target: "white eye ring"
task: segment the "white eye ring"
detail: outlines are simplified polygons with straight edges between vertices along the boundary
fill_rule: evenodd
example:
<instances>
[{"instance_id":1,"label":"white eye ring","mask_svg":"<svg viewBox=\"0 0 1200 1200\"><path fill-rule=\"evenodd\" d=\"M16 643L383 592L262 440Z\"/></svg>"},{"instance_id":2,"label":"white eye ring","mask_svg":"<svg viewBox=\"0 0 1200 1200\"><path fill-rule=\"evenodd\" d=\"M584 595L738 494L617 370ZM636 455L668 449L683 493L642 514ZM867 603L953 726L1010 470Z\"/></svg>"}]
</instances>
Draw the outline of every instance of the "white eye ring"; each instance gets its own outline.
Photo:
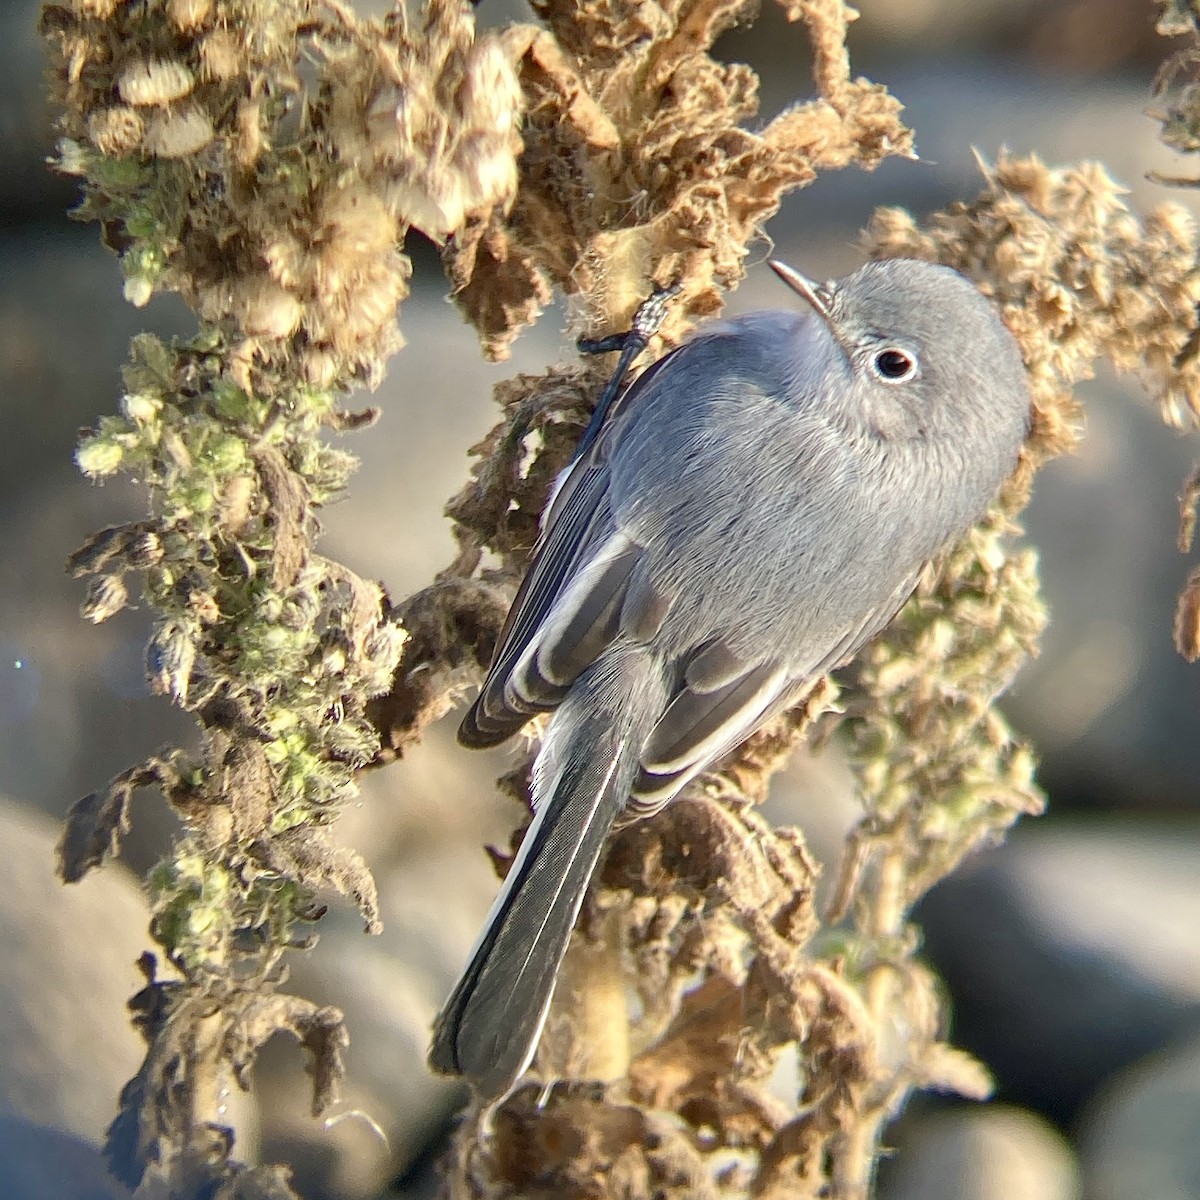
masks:
<instances>
[{"instance_id":1,"label":"white eye ring","mask_svg":"<svg viewBox=\"0 0 1200 1200\"><path fill-rule=\"evenodd\" d=\"M912 379L917 374L918 366L915 356L907 351L895 346L890 346L873 352L869 360L871 371L880 381L890 384L902 383Z\"/></svg>"}]
</instances>

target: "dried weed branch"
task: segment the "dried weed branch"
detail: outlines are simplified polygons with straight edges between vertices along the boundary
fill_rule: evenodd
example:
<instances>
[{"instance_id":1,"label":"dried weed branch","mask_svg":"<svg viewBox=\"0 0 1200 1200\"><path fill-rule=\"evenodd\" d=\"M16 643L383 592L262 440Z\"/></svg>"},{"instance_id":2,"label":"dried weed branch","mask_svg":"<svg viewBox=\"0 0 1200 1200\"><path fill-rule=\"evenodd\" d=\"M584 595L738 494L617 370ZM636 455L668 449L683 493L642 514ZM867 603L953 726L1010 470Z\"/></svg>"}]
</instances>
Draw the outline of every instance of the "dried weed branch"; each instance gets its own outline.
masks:
<instances>
[{"instance_id":1,"label":"dried weed branch","mask_svg":"<svg viewBox=\"0 0 1200 1200\"><path fill-rule=\"evenodd\" d=\"M119 848L136 788L156 786L185 821L186 835L154 875L155 936L180 977L149 982L134 1004L149 1050L109 1136L114 1167L145 1194L288 1195L284 1171L238 1167L212 1100L275 1029L290 1030L313 1055L316 1110L336 1093L345 1034L337 1013L279 993L280 958L324 885L354 896L369 928L377 922L373 883L360 861L331 841L330 826L360 767L397 757L480 673L531 545L550 481L569 456L605 370L600 365L514 378L496 391L503 419L479 447L472 481L449 505L461 553L430 587L392 609L381 590L315 553L316 510L344 490L353 461L323 438L370 422L336 409L345 388L380 377L410 273L402 238L411 225L440 241L456 298L490 354L500 356L557 289L571 298L588 334L619 330L654 281L683 283L661 342L673 344L740 279L747 250L786 192L829 170L913 151L895 99L850 72L844 35L853 12L838 0L785 0L809 42L816 96L755 127L757 78L710 55L715 37L752 14L749 0L533 0L538 23L477 37L469 11L447 0L365 23L339 0L71 0L44 10L62 116L61 166L84 180L80 215L98 221L121 258L131 302L176 289L201 317L197 336L174 346L144 336L134 344L120 416L106 417L79 445L79 466L94 479L130 470L148 485L149 518L97 534L71 560L74 573L92 577L84 615L101 621L124 606L132 577L156 615L146 668L151 687L195 714L205 735L198 759L173 750L133 767L73 810L61 848L63 878L76 878ZM975 847L1041 805L1029 756L991 704L1035 646L1044 622L1034 556L1012 542L1034 470L1079 436L1072 387L1101 357L1138 374L1173 425L1196 423L1199 278L1192 222L1168 207L1139 222L1099 166L1052 171L1035 160L999 160L979 197L919 224L897 210L878 213L864 241L870 255L910 254L957 265L995 297L1021 342L1034 380L1038 417L1021 469L995 511L947 560L843 681L854 702L839 728L852 753L866 813L843 863L836 929L813 908L814 865L797 830L771 829L754 809L772 773L812 724L832 735L834 683L753 740L690 796L616 839L570 955L537 1067L564 1082L544 1108L526 1088L490 1116L469 1110L446 1170L448 1196L867 1196L883 1124L915 1086L985 1094L986 1073L943 1043L937 984L916 959L910 905ZM1184 149L1200 146L1189 90L1165 118L1165 137ZM1164 4L1163 32L1197 28L1193 5ZM782 1099L772 1084L783 1058L795 1058L796 1094ZM524 771L502 782L525 800Z\"/></svg>"},{"instance_id":2,"label":"dried weed branch","mask_svg":"<svg viewBox=\"0 0 1200 1200\"><path fill-rule=\"evenodd\" d=\"M62 877L75 880L120 847L136 789L155 785L184 822L185 834L152 875L153 935L180 979L150 983L138 1019L148 1042L147 1063L125 1093L107 1145L114 1171L143 1194L246 1196L287 1192L277 1171L248 1172L230 1162L230 1135L217 1127L218 1097L275 1029L291 1030L314 1052L317 1111L336 1097L344 1035L339 1014L278 993L277 957L319 912L313 893L329 887L355 898L369 931L379 927L374 883L359 857L333 842L330 825L380 741L365 705L390 687L407 636L380 588L315 553L318 509L343 493L355 461L324 436L370 423L336 407L350 385L377 380L399 339L395 318L411 271L402 240L410 225L439 237L513 199L521 99L515 72L499 39L475 36L472 14L454 3L431 2L414 28L400 9L380 23L359 21L347 7L308 0L73 0L43 9L60 117L59 166L83 181L78 217L97 221L121 259L127 300L144 305L156 291L178 291L200 318L196 336L173 345L145 335L133 343L119 414L103 418L79 443L78 466L92 479L129 471L148 489L148 519L96 533L70 560L72 573L91 578L83 615L100 622L122 609L132 579L155 618L145 662L149 687L195 715L204 736L197 758L175 749L136 766L73 808L59 851Z\"/></svg>"},{"instance_id":3,"label":"dried weed branch","mask_svg":"<svg viewBox=\"0 0 1200 1200\"><path fill-rule=\"evenodd\" d=\"M1037 161L1004 159L985 169L985 191L919 227L906 213L879 212L863 240L868 254L931 258L962 269L996 298L1023 347L1034 381L1037 420L1020 469L994 512L924 585L886 636L864 653L848 677L854 714L840 723L857 772L866 815L847 846L839 896L850 924L824 933L811 904L813 867L795 831L770 830L747 805L829 695L756 738L695 796L623 834L613 847L567 970L537 1063L547 1078L611 1081L602 1089L561 1087L547 1108L527 1089L501 1109L492 1141L480 1136L482 1113L468 1114L447 1182L449 1196L542 1195L868 1195L883 1125L913 1087L936 1087L981 1097L990 1089L985 1070L941 1041L943 1012L935 981L913 957L917 939L906 917L913 903L972 850L1041 806L1030 755L992 705L1036 645L1045 622L1034 553L1013 543L1033 472L1076 444L1080 415L1071 390L1102 359L1138 376L1171 425L1195 423L1198 275L1194 226L1182 211L1168 205L1139 222L1099 165L1052 171ZM546 482L565 459L587 404L577 376L561 371L546 379L513 381L497 394L508 417L482 446L475 481L451 506L465 554L455 569L474 566L483 547L511 562L531 544ZM588 245L604 245L603 263L627 264L617 249L656 236L664 259L681 190L635 230L573 236L580 265L564 279L547 259L543 272L570 293L578 287L590 322L598 309L619 325L626 301L591 264ZM824 42L816 60L827 96L788 115L798 129L824 118L835 104L838 55ZM689 314L708 312L706 281L722 278L720 251L688 266L698 297ZM782 1054L795 1052L800 1065L800 1089L791 1105L770 1088ZM535 201L522 193L512 214L534 213ZM579 220L579 204L555 211L560 222ZM817 22L811 36L819 43L834 26ZM730 237L746 230L730 218ZM542 448L529 470L529 447Z\"/></svg>"}]
</instances>

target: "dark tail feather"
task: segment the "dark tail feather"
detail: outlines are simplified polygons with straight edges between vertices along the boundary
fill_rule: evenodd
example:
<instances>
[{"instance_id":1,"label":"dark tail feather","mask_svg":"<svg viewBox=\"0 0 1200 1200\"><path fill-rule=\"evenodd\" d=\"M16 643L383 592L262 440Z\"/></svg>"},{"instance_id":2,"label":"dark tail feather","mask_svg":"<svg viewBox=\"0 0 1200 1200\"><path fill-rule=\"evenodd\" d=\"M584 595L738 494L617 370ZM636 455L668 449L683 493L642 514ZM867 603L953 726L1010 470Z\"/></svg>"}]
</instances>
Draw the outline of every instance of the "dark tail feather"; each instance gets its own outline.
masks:
<instances>
[{"instance_id":1,"label":"dark tail feather","mask_svg":"<svg viewBox=\"0 0 1200 1200\"><path fill-rule=\"evenodd\" d=\"M575 745L587 748L587 758L568 757L550 794L544 798L489 917L469 964L435 1023L429 1063L436 1072L464 1074L485 1097L498 1097L509 1091L530 1063L547 1014L555 980L605 838L627 798L638 758L609 733L590 743L576 739Z\"/></svg>"}]
</instances>

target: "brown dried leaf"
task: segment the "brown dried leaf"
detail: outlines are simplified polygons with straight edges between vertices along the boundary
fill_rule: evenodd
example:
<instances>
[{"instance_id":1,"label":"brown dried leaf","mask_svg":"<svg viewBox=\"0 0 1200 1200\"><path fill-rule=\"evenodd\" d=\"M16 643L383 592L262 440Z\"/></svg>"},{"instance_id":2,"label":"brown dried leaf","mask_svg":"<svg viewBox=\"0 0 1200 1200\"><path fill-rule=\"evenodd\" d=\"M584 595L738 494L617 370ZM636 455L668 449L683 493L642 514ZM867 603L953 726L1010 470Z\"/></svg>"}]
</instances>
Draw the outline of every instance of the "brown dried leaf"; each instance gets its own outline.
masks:
<instances>
[{"instance_id":1,"label":"brown dried leaf","mask_svg":"<svg viewBox=\"0 0 1200 1200\"><path fill-rule=\"evenodd\" d=\"M466 687L480 679L490 660L507 612L509 595L487 582L450 577L416 594L399 607L397 614L409 636L402 665L389 692L366 703L366 717L379 733L381 749L373 765L382 765L402 756L405 748L420 737L427 725L443 716Z\"/></svg>"},{"instance_id":2,"label":"brown dried leaf","mask_svg":"<svg viewBox=\"0 0 1200 1200\"><path fill-rule=\"evenodd\" d=\"M153 522L137 522L108 527L93 534L77 549L69 557L66 564L67 573L76 578L110 569L120 569L123 564L119 561L125 558L136 541L155 528Z\"/></svg>"},{"instance_id":3,"label":"brown dried leaf","mask_svg":"<svg viewBox=\"0 0 1200 1200\"><path fill-rule=\"evenodd\" d=\"M446 512L456 523L456 534L463 546L487 546L505 558L513 569L523 569L539 534L540 515L555 477L570 459L600 389L596 376L578 369L559 368L541 377L520 375L496 386L496 397L506 416L471 452L479 457L470 481L446 506Z\"/></svg>"},{"instance_id":4,"label":"brown dried leaf","mask_svg":"<svg viewBox=\"0 0 1200 1200\"><path fill-rule=\"evenodd\" d=\"M683 1112L688 1104L720 1109L720 1086L729 1076L738 1075L744 1040L744 999L741 988L725 978L712 976L685 996L678 1014L665 1035L634 1059L629 1069L630 1087L639 1102L654 1108ZM710 1112L702 1123L727 1130L726 1114Z\"/></svg>"},{"instance_id":5,"label":"brown dried leaf","mask_svg":"<svg viewBox=\"0 0 1200 1200\"><path fill-rule=\"evenodd\" d=\"M232 1146L230 1130L199 1121L193 1105L198 1079L207 1081L220 1072L211 1038L213 1003L207 996L190 995L183 982L158 980L155 957L147 952L138 963L147 983L128 1003L134 1023L148 1045L141 1068L122 1090L118 1114L107 1130L104 1153L111 1174L136 1192L147 1179L179 1194L201 1194L222 1179Z\"/></svg>"},{"instance_id":6,"label":"brown dried leaf","mask_svg":"<svg viewBox=\"0 0 1200 1200\"><path fill-rule=\"evenodd\" d=\"M1197 505L1200 500L1200 463L1193 469L1185 481L1178 500L1179 514L1179 529L1177 537L1177 548L1182 553L1189 553L1192 548L1197 518Z\"/></svg>"},{"instance_id":7,"label":"brown dried leaf","mask_svg":"<svg viewBox=\"0 0 1200 1200\"><path fill-rule=\"evenodd\" d=\"M323 424L328 428L339 433L356 432L370 427L377 423L381 417L383 411L378 407L373 406L365 409L353 412L340 410L327 414L323 419Z\"/></svg>"},{"instance_id":8,"label":"brown dried leaf","mask_svg":"<svg viewBox=\"0 0 1200 1200\"><path fill-rule=\"evenodd\" d=\"M289 1032L312 1057L309 1071L313 1078L312 1115L317 1118L339 1101L345 1076L344 1052L350 1041L342 1012L332 1006L320 1006L300 997L284 994L248 995L242 999L226 1030L224 1051L241 1086L249 1089L250 1075L260 1049L277 1032Z\"/></svg>"},{"instance_id":9,"label":"brown dried leaf","mask_svg":"<svg viewBox=\"0 0 1200 1200\"><path fill-rule=\"evenodd\" d=\"M538 91L555 94L562 99L562 116L585 144L600 150L616 150L620 145L621 137L616 125L600 104L588 94L585 83L569 60L567 53L549 32L526 26L533 33L520 57L528 57L527 70L536 68L545 77L537 82Z\"/></svg>"},{"instance_id":10,"label":"brown dried leaf","mask_svg":"<svg viewBox=\"0 0 1200 1200\"><path fill-rule=\"evenodd\" d=\"M326 582L341 589L343 598L337 609L337 622L340 633L344 635L354 657L361 660L366 654L368 643L391 607L380 583L364 579L338 562L318 556L313 561L322 571Z\"/></svg>"},{"instance_id":11,"label":"brown dried leaf","mask_svg":"<svg viewBox=\"0 0 1200 1200\"><path fill-rule=\"evenodd\" d=\"M446 1193L453 1200L477 1200L481 1196L534 1200L596 1200L617 1195L626 1200L717 1200L720 1193L714 1179L715 1169L686 1130L670 1118L625 1104L607 1102L580 1094L565 1094L561 1086L544 1106L536 1103L536 1092L526 1088L503 1105L494 1115L494 1133L487 1156L474 1152L467 1137L460 1137L445 1179Z\"/></svg>"},{"instance_id":12,"label":"brown dried leaf","mask_svg":"<svg viewBox=\"0 0 1200 1200\"><path fill-rule=\"evenodd\" d=\"M367 933L377 934L382 931L376 885L369 869L359 852L332 841L332 831L324 826L306 825L260 840L255 847L257 855L272 870L312 890L331 887L343 895L353 897L364 919Z\"/></svg>"},{"instance_id":13,"label":"brown dried leaf","mask_svg":"<svg viewBox=\"0 0 1200 1200\"><path fill-rule=\"evenodd\" d=\"M983 1101L990 1098L994 1090L994 1081L987 1067L979 1060L967 1052L942 1042L936 1042L925 1048L917 1065L917 1071L914 1081L917 1086L949 1093L976 1101Z\"/></svg>"},{"instance_id":14,"label":"brown dried leaf","mask_svg":"<svg viewBox=\"0 0 1200 1200\"><path fill-rule=\"evenodd\" d=\"M232 743L220 762L220 784L216 792L217 802L228 807L232 820L232 832L239 842L255 840L266 833L277 803L272 772L264 745L244 730Z\"/></svg>"},{"instance_id":15,"label":"brown dried leaf","mask_svg":"<svg viewBox=\"0 0 1200 1200\"><path fill-rule=\"evenodd\" d=\"M1189 575L1177 601L1174 624L1174 643L1178 653L1188 662L1193 662L1200 658L1200 567Z\"/></svg>"},{"instance_id":16,"label":"brown dried leaf","mask_svg":"<svg viewBox=\"0 0 1200 1200\"><path fill-rule=\"evenodd\" d=\"M807 25L814 58L813 75L818 91L841 109L847 106L847 89L850 82L850 62L846 42L848 26L859 14L840 0L780 0L789 21L803 21Z\"/></svg>"},{"instance_id":17,"label":"brown dried leaf","mask_svg":"<svg viewBox=\"0 0 1200 1200\"><path fill-rule=\"evenodd\" d=\"M313 1112L318 1116L338 1101L344 1072L343 1054L348 1041L341 1012L292 996L275 994L266 975L244 979L209 975L198 988L180 981L158 979L154 957L146 953L139 964L147 983L129 1004L136 1025L147 1043L147 1054L138 1072L121 1093L120 1111L107 1132L105 1156L113 1174L133 1190L145 1185L149 1194L200 1195L296 1200L287 1186L287 1172L278 1168L245 1168L229 1160L233 1147L232 1131L206 1122L194 1106L201 1095L219 1093L226 1069L232 1069L241 1087L249 1088L249 1074L259 1049L276 1032L289 1032L311 1053L314 1083Z\"/></svg>"},{"instance_id":18,"label":"brown dried leaf","mask_svg":"<svg viewBox=\"0 0 1200 1200\"><path fill-rule=\"evenodd\" d=\"M1198 24L1200 17L1190 0L1155 0L1161 10L1156 26L1157 32L1164 37L1171 37L1197 35L1200 31Z\"/></svg>"},{"instance_id":19,"label":"brown dried leaf","mask_svg":"<svg viewBox=\"0 0 1200 1200\"><path fill-rule=\"evenodd\" d=\"M804 1112L788 1123L773 1140L762 1155L753 1193L757 1200L820 1200L829 1195L829 1182L825 1163L830 1137L835 1131L831 1128L827 1112L818 1109Z\"/></svg>"},{"instance_id":20,"label":"brown dried leaf","mask_svg":"<svg viewBox=\"0 0 1200 1200\"><path fill-rule=\"evenodd\" d=\"M492 361L501 361L508 357L511 346L522 329L533 323L552 298L552 279L540 261L540 255L512 235L495 213L484 220L470 223L448 243L443 253L443 264L452 286L453 300L479 333L484 354Z\"/></svg>"},{"instance_id":21,"label":"brown dried leaf","mask_svg":"<svg viewBox=\"0 0 1200 1200\"><path fill-rule=\"evenodd\" d=\"M56 849L58 876L65 883L78 882L89 871L119 853L121 840L130 828L129 808L134 792L140 788L158 785L171 803L175 803L181 793L191 790L184 780L181 767L185 760L181 751L175 751L164 758L152 758L121 773L112 780L105 792L88 794L72 806L67 815L64 829Z\"/></svg>"},{"instance_id":22,"label":"brown dried leaf","mask_svg":"<svg viewBox=\"0 0 1200 1200\"><path fill-rule=\"evenodd\" d=\"M519 192L508 216L492 213L487 228L468 230L447 255L457 298L491 354L500 354L549 298L551 285L582 298L590 327L620 328L654 280L680 279L686 291L662 331L666 343L678 341L692 319L718 311L726 289L740 279L748 244L790 189L810 183L817 171L859 162L869 168L888 154L911 154L911 135L899 119L900 107L881 87L850 79L843 34L851 13L837 0L804 0L791 14L804 20L814 44L819 101L788 112L759 134L741 126L757 114L757 78L745 65L717 63L707 53L715 38L749 11L745 0L696 0L668 4L537 6L550 32L523 33L510 44L520 60L527 115Z\"/></svg>"},{"instance_id":23,"label":"brown dried leaf","mask_svg":"<svg viewBox=\"0 0 1200 1200\"><path fill-rule=\"evenodd\" d=\"M272 585L281 591L295 585L309 553L306 526L308 515L308 500L298 475L292 471L281 454L272 447L264 447L257 452L255 459L269 503L268 516L274 531L272 547Z\"/></svg>"}]
</instances>

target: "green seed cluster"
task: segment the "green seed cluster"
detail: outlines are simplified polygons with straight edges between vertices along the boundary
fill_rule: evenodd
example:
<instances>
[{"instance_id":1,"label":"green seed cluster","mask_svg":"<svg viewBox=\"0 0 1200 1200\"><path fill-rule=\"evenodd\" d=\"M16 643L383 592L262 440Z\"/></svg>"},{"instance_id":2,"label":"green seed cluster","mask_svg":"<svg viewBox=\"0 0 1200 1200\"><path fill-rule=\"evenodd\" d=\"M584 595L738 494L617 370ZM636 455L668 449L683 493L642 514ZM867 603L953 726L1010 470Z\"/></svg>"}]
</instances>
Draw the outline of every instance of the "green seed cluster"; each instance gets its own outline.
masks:
<instances>
[{"instance_id":1,"label":"green seed cluster","mask_svg":"<svg viewBox=\"0 0 1200 1200\"><path fill-rule=\"evenodd\" d=\"M378 752L378 734L364 716L365 701L390 687L406 635L385 616L381 592L311 552L316 508L337 498L345 487L355 460L319 436L336 409L333 394L302 383L265 397L245 390L228 376L222 338L211 333L174 348L148 334L135 339L119 415L104 418L81 442L76 455L82 471L94 480L129 471L147 486L153 501L150 519L102 532L74 557L74 570L93 576L83 611L93 622L109 618L125 606L132 577L156 615L145 659L150 688L200 716L210 752L199 766L183 814L209 854L184 853L155 875L156 903L165 944L177 960L202 943L195 931L238 926L269 875L273 856L256 845L311 821L323 822L355 791L354 772ZM252 737L261 754L260 772L230 769L231 748L238 737ZM231 845L214 859L215 850L226 825ZM240 885L242 904L229 906Z\"/></svg>"}]
</instances>

